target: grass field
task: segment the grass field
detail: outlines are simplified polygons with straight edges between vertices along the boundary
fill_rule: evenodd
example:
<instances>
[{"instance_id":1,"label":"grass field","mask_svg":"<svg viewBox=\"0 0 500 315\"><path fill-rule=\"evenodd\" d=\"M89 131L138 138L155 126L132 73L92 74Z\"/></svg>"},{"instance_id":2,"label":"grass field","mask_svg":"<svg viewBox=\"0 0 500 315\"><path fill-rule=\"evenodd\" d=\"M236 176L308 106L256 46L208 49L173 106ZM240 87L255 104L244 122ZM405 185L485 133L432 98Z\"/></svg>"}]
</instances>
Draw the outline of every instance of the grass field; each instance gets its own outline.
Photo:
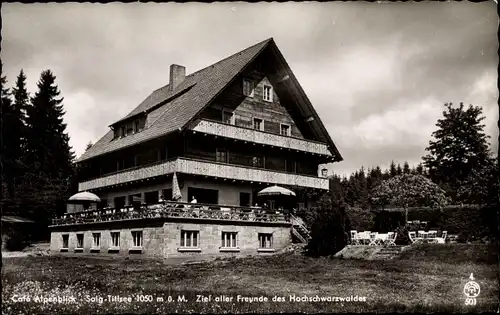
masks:
<instances>
[{"instance_id":1,"label":"grass field","mask_svg":"<svg viewBox=\"0 0 500 315\"><path fill-rule=\"evenodd\" d=\"M304 257L300 255L284 254L273 256L225 260L189 265L172 265L150 260L109 260L90 258L44 256L46 257L2 258L2 314L37 313L187 313L308 312L469 312L496 311L498 307L497 251L495 246L473 245L423 245L406 250L399 259L384 261L371 261ZM481 289L476 306L466 306L463 288L472 272ZM317 301L303 302L290 300L291 294L300 297L366 297L366 302L328 301ZM74 298L74 302L68 303L41 302L32 300L39 296L65 299ZM237 295L252 297L268 297L268 302L237 302ZM105 301L109 295L132 298L132 302ZM211 302L197 302L197 295L211 296ZM215 301L219 295L225 295L229 301ZM283 297L283 301L272 301L274 296Z\"/></svg>"}]
</instances>

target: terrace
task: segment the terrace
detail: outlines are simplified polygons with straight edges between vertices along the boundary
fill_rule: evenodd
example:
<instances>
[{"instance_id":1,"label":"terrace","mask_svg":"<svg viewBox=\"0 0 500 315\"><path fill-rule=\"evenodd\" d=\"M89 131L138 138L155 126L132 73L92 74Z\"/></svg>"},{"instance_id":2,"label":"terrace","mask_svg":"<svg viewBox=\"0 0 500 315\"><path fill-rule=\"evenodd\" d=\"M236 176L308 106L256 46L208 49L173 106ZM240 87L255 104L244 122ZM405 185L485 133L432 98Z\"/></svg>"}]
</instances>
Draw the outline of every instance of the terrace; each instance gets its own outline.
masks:
<instances>
[{"instance_id":1,"label":"terrace","mask_svg":"<svg viewBox=\"0 0 500 315\"><path fill-rule=\"evenodd\" d=\"M80 212L68 213L58 218L53 219L53 226L75 225L132 220L162 218L166 219L173 218L178 218L210 220L236 221L278 223L291 223L290 216L279 211L270 211L257 207L246 207L206 204L196 204L180 202L168 202L146 205L124 207L120 209L112 208L107 208Z\"/></svg>"}]
</instances>

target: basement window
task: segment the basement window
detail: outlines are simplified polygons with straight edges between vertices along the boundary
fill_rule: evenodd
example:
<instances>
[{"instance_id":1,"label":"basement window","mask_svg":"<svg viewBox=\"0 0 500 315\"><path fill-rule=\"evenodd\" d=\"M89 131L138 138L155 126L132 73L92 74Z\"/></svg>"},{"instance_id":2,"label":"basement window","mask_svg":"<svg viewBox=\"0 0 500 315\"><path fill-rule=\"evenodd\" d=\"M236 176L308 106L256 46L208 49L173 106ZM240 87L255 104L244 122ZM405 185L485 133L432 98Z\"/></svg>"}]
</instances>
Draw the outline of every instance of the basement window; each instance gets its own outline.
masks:
<instances>
[{"instance_id":1,"label":"basement window","mask_svg":"<svg viewBox=\"0 0 500 315\"><path fill-rule=\"evenodd\" d=\"M177 251L201 251L200 247L199 246L199 231L186 230L182 230L181 233L180 246Z\"/></svg>"},{"instance_id":2,"label":"basement window","mask_svg":"<svg viewBox=\"0 0 500 315\"><path fill-rule=\"evenodd\" d=\"M143 244L143 232L141 231L133 231L131 232L132 236L133 244L133 248L142 248Z\"/></svg>"},{"instance_id":3,"label":"basement window","mask_svg":"<svg viewBox=\"0 0 500 315\"><path fill-rule=\"evenodd\" d=\"M258 235L259 245L259 249L273 249L273 237L272 233L259 233Z\"/></svg>"},{"instance_id":4,"label":"basement window","mask_svg":"<svg viewBox=\"0 0 500 315\"><path fill-rule=\"evenodd\" d=\"M69 246L69 234L63 234L62 237L62 246L61 251L67 251Z\"/></svg>"},{"instance_id":5,"label":"basement window","mask_svg":"<svg viewBox=\"0 0 500 315\"><path fill-rule=\"evenodd\" d=\"M222 232L221 239L222 245L221 243L221 248L229 248L236 249L237 247L237 232Z\"/></svg>"}]
</instances>

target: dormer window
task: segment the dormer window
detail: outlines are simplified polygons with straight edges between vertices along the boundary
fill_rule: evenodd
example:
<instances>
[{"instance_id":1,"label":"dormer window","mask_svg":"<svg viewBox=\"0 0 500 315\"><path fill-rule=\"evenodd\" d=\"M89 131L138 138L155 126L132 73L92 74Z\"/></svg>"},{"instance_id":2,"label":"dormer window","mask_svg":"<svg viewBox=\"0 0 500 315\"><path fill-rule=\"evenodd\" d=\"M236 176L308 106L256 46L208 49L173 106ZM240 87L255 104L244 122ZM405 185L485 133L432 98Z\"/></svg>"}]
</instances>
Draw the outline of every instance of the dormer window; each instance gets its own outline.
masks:
<instances>
[{"instance_id":1,"label":"dormer window","mask_svg":"<svg viewBox=\"0 0 500 315\"><path fill-rule=\"evenodd\" d=\"M254 82L250 80L247 79L243 79L243 94L244 96L253 97L254 95Z\"/></svg>"},{"instance_id":2,"label":"dormer window","mask_svg":"<svg viewBox=\"0 0 500 315\"><path fill-rule=\"evenodd\" d=\"M234 125L234 116L232 112L227 111L223 110L222 113L222 119L223 123L230 124Z\"/></svg>"},{"instance_id":3,"label":"dormer window","mask_svg":"<svg viewBox=\"0 0 500 315\"><path fill-rule=\"evenodd\" d=\"M138 120L137 119L134 123L134 132L136 133L140 131L140 121Z\"/></svg>"},{"instance_id":4,"label":"dormer window","mask_svg":"<svg viewBox=\"0 0 500 315\"><path fill-rule=\"evenodd\" d=\"M121 133L120 131L120 137L125 137L127 135L126 130L126 126L122 126L120 129Z\"/></svg>"},{"instance_id":5,"label":"dormer window","mask_svg":"<svg viewBox=\"0 0 500 315\"><path fill-rule=\"evenodd\" d=\"M263 100L268 102L272 102L273 100L273 95L272 86L268 85L264 85L263 92Z\"/></svg>"}]
</instances>

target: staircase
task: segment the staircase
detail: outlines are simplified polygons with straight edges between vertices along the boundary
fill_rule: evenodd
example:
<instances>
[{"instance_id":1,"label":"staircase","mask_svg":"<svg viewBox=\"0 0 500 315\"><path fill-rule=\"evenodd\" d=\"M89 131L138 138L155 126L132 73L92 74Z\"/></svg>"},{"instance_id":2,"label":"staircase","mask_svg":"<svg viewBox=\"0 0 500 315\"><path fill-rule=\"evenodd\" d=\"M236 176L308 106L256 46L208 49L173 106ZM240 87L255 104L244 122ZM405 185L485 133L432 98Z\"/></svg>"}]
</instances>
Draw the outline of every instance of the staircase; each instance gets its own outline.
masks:
<instances>
[{"instance_id":1,"label":"staircase","mask_svg":"<svg viewBox=\"0 0 500 315\"><path fill-rule=\"evenodd\" d=\"M391 246L389 247L382 247L371 256L370 259L375 260L384 260L393 259L397 257L402 252L403 248L403 246Z\"/></svg>"},{"instance_id":2,"label":"staircase","mask_svg":"<svg viewBox=\"0 0 500 315\"><path fill-rule=\"evenodd\" d=\"M291 231L294 236L302 243L307 244L308 242L311 237L309 231L302 220L302 219L299 218L292 215L290 217L292 225Z\"/></svg>"}]
</instances>

